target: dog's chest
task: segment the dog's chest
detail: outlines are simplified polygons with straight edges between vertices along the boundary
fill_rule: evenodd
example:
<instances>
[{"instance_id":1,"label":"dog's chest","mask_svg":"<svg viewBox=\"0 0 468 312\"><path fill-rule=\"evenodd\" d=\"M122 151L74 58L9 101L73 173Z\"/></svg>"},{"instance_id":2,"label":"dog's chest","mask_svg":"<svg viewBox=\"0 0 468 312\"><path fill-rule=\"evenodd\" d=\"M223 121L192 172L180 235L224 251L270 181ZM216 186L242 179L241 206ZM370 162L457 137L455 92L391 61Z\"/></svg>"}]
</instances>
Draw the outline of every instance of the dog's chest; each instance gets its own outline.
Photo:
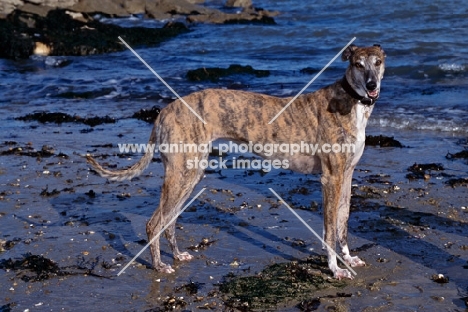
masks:
<instances>
[{"instance_id":1,"label":"dog's chest","mask_svg":"<svg viewBox=\"0 0 468 312\"><path fill-rule=\"evenodd\" d=\"M356 130L356 141L358 142L365 141L365 131L367 124L367 122L372 112L373 106L369 106L361 104L357 104L356 107L356 120L355 124Z\"/></svg>"},{"instance_id":2,"label":"dog's chest","mask_svg":"<svg viewBox=\"0 0 468 312\"><path fill-rule=\"evenodd\" d=\"M368 120L372 112L373 106L369 106L361 104L357 104L355 113L356 115L355 125L356 129L356 135L354 159L352 160L353 165L356 165L362 155L364 148L365 144L366 134L365 130L367 125Z\"/></svg>"}]
</instances>

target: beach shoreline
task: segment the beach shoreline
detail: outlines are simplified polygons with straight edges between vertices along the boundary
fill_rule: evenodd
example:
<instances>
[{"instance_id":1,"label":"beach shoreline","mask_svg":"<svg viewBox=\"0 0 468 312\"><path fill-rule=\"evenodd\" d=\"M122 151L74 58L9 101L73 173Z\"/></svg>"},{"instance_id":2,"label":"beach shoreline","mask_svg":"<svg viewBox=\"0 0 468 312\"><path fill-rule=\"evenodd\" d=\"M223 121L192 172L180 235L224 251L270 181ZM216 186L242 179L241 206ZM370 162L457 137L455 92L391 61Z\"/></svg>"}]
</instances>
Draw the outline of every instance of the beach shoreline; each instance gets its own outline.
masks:
<instances>
[{"instance_id":1,"label":"beach shoreline","mask_svg":"<svg viewBox=\"0 0 468 312\"><path fill-rule=\"evenodd\" d=\"M174 299L182 310L209 309L231 309L239 294L223 293L218 289L227 276L254 276L271 264L305 260L309 256L323 256L320 244L267 190L267 186L273 188L320 234L322 225L320 185L318 176L297 174L284 170L262 174L255 170L226 170L208 173L197 188L206 187L207 191L179 218L177 234L183 248L195 246L195 260L187 263L175 263L176 273L172 275L158 274L151 269L149 253L145 253L120 276L115 275L143 245L146 239L144 224L158 202L162 173L161 163L154 162L143 176L130 182L108 183L91 172L80 152L60 156L56 151L52 157L1 155L3 190L0 209L4 244L1 259L20 260L27 252L53 260L67 275L51 274L50 278L26 281L20 277L36 277L33 272L24 268L1 270L3 305L23 309L39 303L52 309L67 305L78 306L84 303L81 298L72 296L56 301L64 286L68 293L88 294L93 305L105 311L109 300L117 300L126 309L148 310L157 307L163 308ZM354 175L350 228L350 246L369 266L356 269L358 274L353 281L345 281L342 287L329 286L305 296L287 294L268 310L298 310L297 305L345 311L367 306L367 311L386 311L433 307L463 309L466 280L462 277L468 263L468 248L466 242L468 231L468 211L463 205L467 186L451 187L445 183L451 177L464 177L460 170L467 167L463 160L447 160L443 152L422 158L419 153L425 143L417 133L401 131L394 134L407 148L390 148L368 147ZM409 180L405 177L409 172L406 168L425 159L441 163L446 169L442 171L430 171L427 179ZM110 154L107 160L121 168L135 161L139 156L126 155L123 159ZM112 124L99 135L103 137L114 137L116 130ZM449 278L448 283L439 284L431 279L440 273ZM457 148L457 138L445 138L445 147ZM163 260L171 262L168 247L163 239ZM324 262L320 276L326 279L331 278ZM187 293L186 286L194 282L200 288ZM214 243L204 247L196 248L205 239ZM36 140L31 146L40 146L43 142ZM51 131L46 123L41 131ZM95 151L110 150L99 146ZM102 287L107 291L94 291ZM437 145L432 150L442 150Z\"/></svg>"},{"instance_id":2,"label":"beach shoreline","mask_svg":"<svg viewBox=\"0 0 468 312\"><path fill-rule=\"evenodd\" d=\"M387 67L381 94L367 127L368 143L353 176L349 240L351 251L366 261L367 267L356 268L355 280L335 281L327 267L321 244L270 192L271 187L318 233L322 232L323 223L320 175L300 175L287 170L209 169L191 196L206 188L205 192L178 218L176 235L181 248L196 255L192 262L175 262L172 276L153 271L150 254L147 250L118 277L120 270L148 243L144 226L158 205L164 170L157 154L144 174L130 181L109 182L95 174L86 162L85 154L92 154L109 169L124 168L137 162L142 154L119 151L119 142L147 143L155 116L176 97L129 51L120 46L117 52L82 56L25 55L0 59L2 94L0 101L0 128L4 136L0 143L0 311L51 310L78 311L89 309L103 311L343 311L468 311L468 241L467 150L466 67L463 31L466 27L463 8L418 7L409 2L387 12L376 6L377 25L359 5L350 7L344 0L335 6L325 1L293 7L287 0L273 3L281 15L270 16L277 24L258 22L221 25L202 20L210 14L180 13L175 19L193 18L188 28L180 24L176 36L156 44L137 46L136 51L181 95L209 88L237 89L287 97L294 96L353 37L358 45L380 43L387 54ZM114 18L117 13L96 18L105 25L145 26L153 17L132 16ZM311 92L342 77L346 64L334 62L306 92ZM202 6L206 9L219 9L230 18L243 8L227 8L219 0ZM162 261L173 264L168 244L162 239ZM230 154L227 159L240 156L257 160L255 155ZM91 32L89 23L81 22L80 31ZM261 13L245 10L250 17L262 18ZM33 31L24 35L29 40L37 39ZM149 28L162 27L164 22L153 22ZM267 7L267 0L254 4ZM449 32L445 23L456 25ZM24 20L31 12L19 15ZM173 13L162 16L172 20ZM120 45L115 37L111 44Z\"/></svg>"}]
</instances>

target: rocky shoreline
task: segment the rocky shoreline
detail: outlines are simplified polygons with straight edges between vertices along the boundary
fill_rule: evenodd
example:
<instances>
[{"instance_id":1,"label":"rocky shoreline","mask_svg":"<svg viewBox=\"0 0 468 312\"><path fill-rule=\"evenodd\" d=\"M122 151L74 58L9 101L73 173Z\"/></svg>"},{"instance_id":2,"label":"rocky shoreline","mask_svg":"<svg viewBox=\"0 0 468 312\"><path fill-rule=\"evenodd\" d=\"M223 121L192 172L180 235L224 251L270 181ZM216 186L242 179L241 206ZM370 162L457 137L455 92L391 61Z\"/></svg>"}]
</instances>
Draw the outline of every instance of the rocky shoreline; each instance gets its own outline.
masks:
<instances>
[{"instance_id":1,"label":"rocky shoreline","mask_svg":"<svg viewBox=\"0 0 468 312\"><path fill-rule=\"evenodd\" d=\"M165 0L129 1L109 0L103 1L79 0L55 0L33 1L7 0L0 3L0 44L4 47L0 52L0 58L15 59L24 59L32 55L79 56L114 52L124 50L125 46L116 38L120 37L127 38L129 43L138 46L151 46L190 30L186 24L201 23L224 24L235 23L248 23L275 24L273 17L279 13L253 7L251 1L228 0L223 7L224 11L204 6L194 3L199 1L180 0L172 1ZM154 28L136 27L126 28L100 22L95 16L119 17L127 17L136 14L145 18L149 18L167 22L163 28Z\"/></svg>"},{"instance_id":2,"label":"rocky shoreline","mask_svg":"<svg viewBox=\"0 0 468 312\"><path fill-rule=\"evenodd\" d=\"M106 24L93 20L86 22L73 19L66 11L60 9L51 11L44 17L34 14L16 11L5 20L0 20L0 42L4 48L0 52L0 57L12 59L24 59L32 55L81 56L114 52L124 50L125 46L118 40L119 36L131 44L138 46L144 45L148 46L158 44L163 41L189 31L185 24L169 22L161 28L147 28L141 27L125 28L110 24Z\"/></svg>"}]
</instances>

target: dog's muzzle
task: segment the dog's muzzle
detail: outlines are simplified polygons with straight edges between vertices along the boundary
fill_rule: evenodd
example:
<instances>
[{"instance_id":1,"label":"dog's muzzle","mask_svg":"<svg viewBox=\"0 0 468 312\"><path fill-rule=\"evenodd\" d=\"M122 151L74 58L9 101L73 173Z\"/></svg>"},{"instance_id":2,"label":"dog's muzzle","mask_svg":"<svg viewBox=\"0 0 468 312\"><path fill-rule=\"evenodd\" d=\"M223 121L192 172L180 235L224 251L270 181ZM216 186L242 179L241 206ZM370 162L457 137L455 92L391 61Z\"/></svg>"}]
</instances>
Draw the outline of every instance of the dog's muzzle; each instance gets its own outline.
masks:
<instances>
[{"instance_id":1,"label":"dog's muzzle","mask_svg":"<svg viewBox=\"0 0 468 312\"><path fill-rule=\"evenodd\" d=\"M373 81L371 81L366 84L367 93L368 97L374 100L374 101L378 98L379 94L379 90L377 90L377 83Z\"/></svg>"},{"instance_id":2,"label":"dog's muzzle","mask_svg":"<svg viewBox=\"0 0 468 312\"><path fill-rule=\"evenodd\" d=\"M379 90L377 89L377 85L375 82L371 81L366 84L367 93L366 96L362 96L357 93L349 83L346 78L346 76L345 75L341 81L341 85L342 87L346 92L346 93L355 99L360 101L362 104L367 105L373 105L378 98L379 96Z\"/></svg>"}]
</instances>

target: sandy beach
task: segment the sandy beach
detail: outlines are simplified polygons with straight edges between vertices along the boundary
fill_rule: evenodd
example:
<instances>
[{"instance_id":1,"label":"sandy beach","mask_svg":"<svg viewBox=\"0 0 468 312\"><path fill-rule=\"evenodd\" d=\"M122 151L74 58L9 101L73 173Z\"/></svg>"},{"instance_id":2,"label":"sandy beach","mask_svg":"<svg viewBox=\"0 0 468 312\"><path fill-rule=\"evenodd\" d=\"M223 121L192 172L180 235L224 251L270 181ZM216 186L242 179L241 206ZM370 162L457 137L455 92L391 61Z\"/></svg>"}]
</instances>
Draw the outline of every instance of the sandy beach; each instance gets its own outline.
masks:
<instances>
[{"instance_id":1,"label":"sandy beach","mask_svg":"<svg viewBox=\"0 0 468 312\"><path fill-rule=\"evenodd\" d=\"M189 263L175 263L176 275L155 273L151 268L149 252L145 252L121 276L116 275L146 243L145 224L157 204L162 178L162 165L156 160L144 175L129 182L106 182L92 172L81 155L83 150L51 151L49 156L6 154L9 149L45 151L40 135L48 140L79 132L83 126L71 124L41 124L33 130L31 145L20 147L12 142L3 143L1 215L2 233L1 290L4 310L49 309L75 310L91 306L103 311L111 311L108 302L114 302L124 311L195 310L272 310L395 311L427 310L436 308L463 311L465 307L466 271L468 266L466 186L450 187L446 182L451 178L464 176L466 160L446 160L444 148L455 152L460 138L442 136L426 156L420 153L426 142L412 132L391 133L407 148L367 147L355 175L350 223L350 247L368 263L366 267L357 269L355 280L338 282L331 279L320 243L269 191L270 186L320 234L322 230L322 214L319 176L299 175L286 170L263 174L257 170L228 170L209 172L194 192L207 189L179 218L177 235L183 249L191 249L197 258ZM220 289L228 281L257 276L270 265L280 263L301 263L309 257L316 263L310 274L321 278L320 286L312 293L293 292L295 283L282 290L282 297L249 297L250 292L223 293ZM122 126L106 125L96 126L92 150L104 155L109 163L122 167L134 162L139 155L115 155L109 139L123 133L143 137L149 133L150 124L136 129L118 120ZM410 180L406 177L412 164L437 163L446 170L427 171L426 179ZM28 255L41 255L35 267L25 266L24 261L33 261ZM169 247L163 242L163 259L171 263ZM82 133L83 141L90 133Z\"/></svg>"},{"instance_id":2,"label":"sandy beach","mask_svg":"<svg viewBox=\"0 0 468 312\"><path fill-rule=\"evenodd\" d=\"M369 20L368 13L344 1L295 4L285 1L258 1L244 9L224 6L224 2L214 1L182 7L148 7L148 2L176 5L170 1L146 1L146 7L110 6L111 12L95 14L93 1L69 1L92 6L83 11L82 20L67 24L65 38L78 34L83 41L70 40L67 48L57 44L62 39L48 29L44 33L34 28L51 8L32 18L33 11L41 7L21 0L9 9L25 9L1 20L0 39L11 44L0 55L0 79L2 86L0 101L0 259L0 311L294 311L468 311L468 256L467 67L463 31L467 28L464 9L448 0L446 10L401 2L396 8L374 7L379 24ZM147 243L145 224L158 205L164 171L158 153L142 176L123 182L108 182L92 171L84 156L89 153L110 169L133 165L142 154L119 151L118 143L146 143L156 114L176 97L114 36L120 33L123 26L130 43L181 95L209 88L237 89L279 96L294 96L354 36L358 45L381 43L387 54L387 67L382 92L367 126L368 144L354 174L349 225L350 249L368 265L355 269L354 280L333 280L320 242L269 189L273 190L321 236L323 220L320 175L300 175L289 170L229 169L209 169L190 197L205 189L177 220L178 247L196 256L191 262L173 262L167 240L162 239L162 261L173 264L175 274L164 274L153 271L148 249L129 264ZM347 64L335 61L306 92L311 92L341 78ZM35 40L44 40L44 49L57 55L32 55ZM254 155L229 153L228 164L239 157L257 159ZM50 11L65 20L72 18L62 11ZM96 27L111 34L102 41ZM88 41L91 32L99 39Z\"/></svg>"}]
</instances>

